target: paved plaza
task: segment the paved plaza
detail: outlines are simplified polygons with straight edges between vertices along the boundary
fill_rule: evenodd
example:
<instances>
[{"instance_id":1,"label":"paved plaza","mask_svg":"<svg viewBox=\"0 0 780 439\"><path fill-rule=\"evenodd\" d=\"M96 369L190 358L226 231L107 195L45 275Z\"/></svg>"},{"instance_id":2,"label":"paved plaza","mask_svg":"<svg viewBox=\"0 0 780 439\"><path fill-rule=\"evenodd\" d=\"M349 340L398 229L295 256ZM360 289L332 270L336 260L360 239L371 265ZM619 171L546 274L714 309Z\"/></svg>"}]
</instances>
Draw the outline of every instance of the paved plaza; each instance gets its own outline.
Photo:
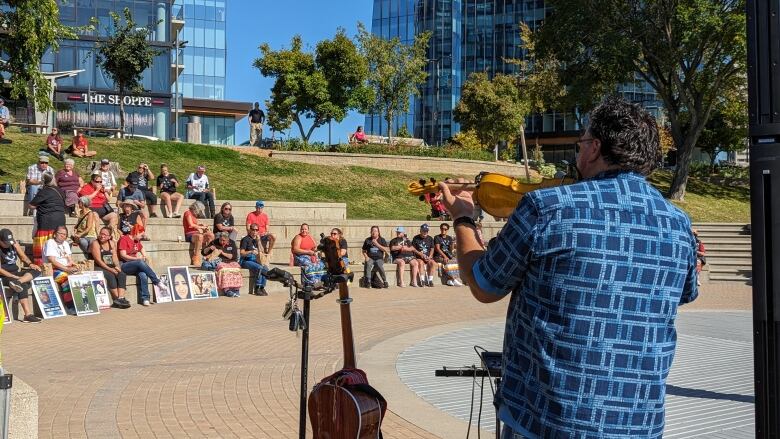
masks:
<instances>
[{"instance_id":1,"label":"paved plaza","mask_svg":"<svg viewBox=\"0 0 780 439\"><path fill-rule=\"evenodd\" d=\"M276 287L269 297L243 296L237 299L221 299L104 311L100 316L59 318L36 325L14 323L3 330L2 347L4 367L37 390L39 398L39 438L170 438L193 437L232 438L297 438L300 340L280 317L287 293ZM353 289L353 315L360 367L365 368L373 385L389 399L389 409L383 430L386 438L465 437L467 416L439 406L413 387L403 369L410 364L408 354L425 342L460 333L463 345L484 344L493 349L501 335L501 323L506 310L506 300L488 306L474 301L465 288L436 287L381 290ZM751 431L752 390L749 385L751 362L749 312L732 312L750 309L750 287L740 284L719 283L704 286L699 300L686 308L680 319L680 348L670 379L669 426L696 422L696 413L714 413L722 403L732 404L721 415L735 416L735 431L749 438ZM342 362L339 317L335 296L328 296L314 303L311 322L310 385L340 367ZM697 372L696 361L704 362L707 367ZM719 382L707 381L710 372L724 375L713 375ZM681 430L673 437L693 437ZM491 425L483 425L485 434Z\"/></svg>"}]
</instances>

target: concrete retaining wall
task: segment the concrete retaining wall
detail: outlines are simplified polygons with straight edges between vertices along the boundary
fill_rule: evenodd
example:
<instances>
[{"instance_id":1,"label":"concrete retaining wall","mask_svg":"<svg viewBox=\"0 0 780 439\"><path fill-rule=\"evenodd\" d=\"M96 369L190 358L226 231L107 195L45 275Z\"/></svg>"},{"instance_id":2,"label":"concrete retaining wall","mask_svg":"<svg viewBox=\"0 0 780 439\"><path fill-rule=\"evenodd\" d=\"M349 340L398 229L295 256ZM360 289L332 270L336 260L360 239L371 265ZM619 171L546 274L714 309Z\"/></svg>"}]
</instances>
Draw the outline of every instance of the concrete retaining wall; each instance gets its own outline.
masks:
<instances>
[{"instance_id":1,"label":"concrete retaining wall","mask_svg":"<svg viewBox=\"0 0 780 439\"><path fill-rule=\"evenodd\" d=\"M38 435L38 396L36 391L26 383L14 375L13 382L13 386L11 390L11 408L9 424L9 439L36 439Z\"/></svg>"}]
</instances>

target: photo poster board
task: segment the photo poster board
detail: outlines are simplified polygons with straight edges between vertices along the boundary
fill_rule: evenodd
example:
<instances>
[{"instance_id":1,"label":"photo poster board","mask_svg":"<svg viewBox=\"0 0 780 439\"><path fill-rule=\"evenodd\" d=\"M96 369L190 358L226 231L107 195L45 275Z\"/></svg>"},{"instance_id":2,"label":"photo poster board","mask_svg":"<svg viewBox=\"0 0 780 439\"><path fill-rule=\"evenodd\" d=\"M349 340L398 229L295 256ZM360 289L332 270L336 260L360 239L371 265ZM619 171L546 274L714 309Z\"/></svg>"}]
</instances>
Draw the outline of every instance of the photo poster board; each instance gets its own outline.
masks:
<instances>
[{"instance_id":1,"label":"photo poster board","mask_svg":"<svg viewBox=\"0 0 780 439\"><path fill-rule=\"evenodd\" d=\"M0 305L3 309L3 322L2 320L3 325L12 324L14 319L11 316L11 299L5 296L5 289L3 284L4 283L0 282L0 293L3 299Z\"/></svg>"},{"instance_id":2,"label":"photo poster board","mask_svg":"<svg viewBox=\"0 0 780 439\"><path fill-rule=\"evenodd\" d=\"M33 294L44 319L56 318L65 316L66 314L57 290L56 284L53 277L40 277L32 280L31 283L33 290Z\"/></svg>"},{"instance_id":3,"label":"photo poster board","mask_svg":"<svg viewBox=\"0 0 780 439\"><path fill-rule=\"evenodd\" d=\"M169 276L168 274L159 274L160 284L165 286L169 289L163 293L163 291L156 287L154 288L155 298L156 303L169 303L173 301L172 292Z\"/></svg>"},{"instance_id":4,"label":"photo poster board","mask_svg":"<svg viewBox=\"0 0 780 439\"><path fill-rule=\"evenodd\" d=\"M72 274L68 276L68 280L77 316L95 315L100 313L97 301L95 288L92 283L92 278L90 274L84 273L79 274Z\"/></svg>"},{"instance_id":5,"label":"photo poster board","mask_svg":"<svg viewBox=\"0 0 780 439\"><path fill-rule=\"evenodd\" d=\"M113 301L106 282L104 274L102 271L92 271L90 272L84 272L84 274L89 275L95 293L98 309L101 310L107 309L111 307Z\"/></svg>"},{"instance_id":6,"label":"photo poster board","mask_svg":"<svg viewBox=\"0 0 780 439\"><path fill-rule=\"evenodd\" d=\"M211 272L195 272L190 274L190 284L193 296L196 299L209 299L218 297L218 293L216 285L216 280L215 273Z\"/></svg>"},{"instance_id":7,"label":"photo poster board","mask_svg":"<svg viewBox=\"0 0 780 439\"><path fill-rule=\"evenodd\" d=\"M175 302L182 301L193 300L193 296L190 281L189 270L188 266L179 266L177 267L168 267L168 275L173 298Z\"/></svg>"}]
</instances>

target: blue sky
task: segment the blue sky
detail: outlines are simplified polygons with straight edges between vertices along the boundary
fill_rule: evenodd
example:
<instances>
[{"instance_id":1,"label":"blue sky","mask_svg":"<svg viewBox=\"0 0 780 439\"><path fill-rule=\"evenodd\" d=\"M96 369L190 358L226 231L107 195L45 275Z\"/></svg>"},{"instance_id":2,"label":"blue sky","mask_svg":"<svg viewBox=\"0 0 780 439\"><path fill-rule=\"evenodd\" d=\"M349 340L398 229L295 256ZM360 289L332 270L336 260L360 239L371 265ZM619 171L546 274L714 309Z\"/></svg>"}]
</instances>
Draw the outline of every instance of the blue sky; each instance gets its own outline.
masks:
<instances>
[{"instance_id":1,"label":"blue sky","mask_svg":"<svg viewBox=\"0 0 780 439\"><path fill-rule=\"evenodd\" d=\"M290 40L295 34L300 34L305 44L312 50L318 41L332 37L340 26L345 28L350 36L356 35L358 20L370 28L373 1L367 0L301 0L287 1L265 0L227 0L227 70L226 99L231 100L263 103L270 95L273 79L262 77L257 69L252 67L252 63L259 55L258 45L266 41L273 48L289 47ZM352 112L341 124L332 124L332 142L346 141L350 133L354 131L357 125L363 125L364 117ZM249 136L247 121L243 119L236 127L236 140L238 144L247 140ZM314 131L312 140L328 142L328 130L325 126ZM297 127L293 126L290 137L300 137Z\"/></svg>"}]
</instances>

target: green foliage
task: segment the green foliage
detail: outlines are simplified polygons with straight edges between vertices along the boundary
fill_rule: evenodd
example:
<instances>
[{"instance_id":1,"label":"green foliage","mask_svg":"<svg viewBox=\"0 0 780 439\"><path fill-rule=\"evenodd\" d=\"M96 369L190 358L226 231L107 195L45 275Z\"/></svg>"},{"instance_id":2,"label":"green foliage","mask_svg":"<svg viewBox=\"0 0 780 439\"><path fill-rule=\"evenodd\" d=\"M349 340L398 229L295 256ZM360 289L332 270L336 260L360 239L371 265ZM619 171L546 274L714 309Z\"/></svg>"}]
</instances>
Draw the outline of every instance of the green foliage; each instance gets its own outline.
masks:
<instances>
[{"instance_id":1,"label":"green foliage","mask_svg":"<svg viewBox=\"0 0 780 439\"><path fill-rule=\"evenodd\" d=\"M394 116L409 111L409 96L419 96L419 86L425 82L427 75L425 69L427 61L427 51L430 33L426 32L416 35L414 42L410 45L403 44L397 36L391 39L385 39L368 31L362 23L358 23L358 37L361 52L368 63L369 71L367 82L373 96L367 102L363 109L365 113L382 114L388 125L388 136L392 144Z\"/></svg>"},{"instance_id":2,"label":"green foliage","mask_svg":"<svg viewBox=\"0 0 780 439\"><path fill-rule=\"evenodd\" d=\"M396 137L403 138L410 138L414 137L409 133L406 123L399 128L397 134L396 132Z\"/></svg>"},{"instance_id":3,"label":"green foliage","mask_svg":"<svg viewBox=\"0 0 780 439\"><path fill-rule=\"evenodd\" d=\"M149 37L152 31L151 27L139 27L134 21L129 8L125 7L122 16L114 12L110 13L113 26L108 28L111 33L106 39L97 43L96 48L96 62L106 74L114 83L120 98L120 130L124 133L125 123L124 95L143 93L142 73L151 67L155 57L163 53L151 47L149 43Z\"/></svg>"},{"instance_id":4,"label":"green foliage","mask_svg":"<svg viewBox=\"0 0 780 439\"><path fill-rule=\"evenodd\" d=\"M717 104L710 119L705 126L695 145L710 156L710 171L714 173L716 156L722 152L738 152L747 149L748 122L747 111L747 94L745 89L741 89L722 98Z\"/></svg>"},{"instance_id":5,"label":"green foliage","mask_svg":"<svg viewBox=\"0 0 780 439\"><path fill-rule=\"evenodd\" d=\"M56 0L1 0L0 5L0 41L0 54L5 61L0 68L0 70L10 73L11 97L15 99L26 98L34 102L41 112L53 108L50 100L51 84L42 74L39 68L40 61L46 50L50 48L56 52L59 48L59 41L64 38L75 38L75 31L59 22L59 10Z\"/></svg>"},{"instance_id":6,"label":"green foliage","mask_svg":"<svg viewBox=\"0 0 780 439\"><path fill-rule=\"evenodd\" d=\"M544 157L544 155L541 144L537 143L533 151L532 155L532 159L536 165L540 167L544 165L546 163Z\"/></svg>"},{"instance_id":7,"label":"green foliage","mask_svg":"<svg viewBox=\"0 0 780 439\"><path fill-rule=\"evenodd\" d=\"M536 50L541 57L551 56L560 61L560 79L581 110L588 110L606 94L613 92L619 84L641 79L647 82L658 94L666 109L672 136L677 149L678 165L669 192L670 197L680 200L684 197L693 148L721 95L743 88L746 81L746 35L745 0L595 0L587 2L576 0L548 0L547 5L552 11L536 36ZM685 127L680 116L684 111L690 114L689 124Z\"/></svg>"},{"instance_id":8,"label":"green foliage","mask_svg":"<svg viewBox=\"0 0 780 439\"><path fill-rule=\"evenodd\" d=\"M301 36L293 37L290 48L275 51L265 42L260 47L261 57L256 59L253 64L263 76L276 78L271 91L271 100L266 102L268 113L268 125L276 131L286 131L294 122L298 127L304 142L308 142L314 130L331 120L342 121L350 110L364 107L370 98L370 93L364 83L368 72L368 67L353 41L348 37L343 29L339 29L333 39L319 42L314 53L304 51ZM308 130L304 130L303 119L311 119L311 125Z\"/></svg>"},{"instance_id":9,"label":"green foliage","mask_svg":"<svg viewBox=\"0 0 780 439\"><path fill-rule=\"evenodd\" d=\"M511 142L519 133L523 126L525 116L530 112L530 106L518 87L518 82L514 77L498 73L491 81L486 73L478 72L471 74L462 87L461 98L453 113L453 117L456 122L460 123L463 130L473 130L481 144L492 147L502 140Z\"/></svg>"},{"instance_id":10,"label":"green foliage","mask_svg":"<svg viewBox=\"0 0 780 439\"><path fill-rule=\"evenodd\" d=\"M447 158L486 161L494 161L493 154L481 148L475 149L464 149L454 144L440 147L432 146L417 147L397 145L390 146L386 144L367 144L355 145L343 144L336 147L336 152L360 154L373 154L392 155Z\"/></svg>"},{"instance_id":11,"label":"green foliage","mask_svg":"<svg viewBox=\"0 0 780 439\"><path fill-rule=\"evenodd\" d=\"M557 171L557 167L552 164L547 164L541 163L543 164L537 165L537 170L543 177L548 178L553 178Z\"/></svg>"},{"instance_id":12,"label":"green foliage","mask_svg":"<svg viewBox=\"0 0 780 439\"><path fill-rule=\"evenodd\" d=\"M485 146L481 143L474 130L462 130L457 133L453 137L450 143L451 146L464 150L475 151L485 151Z\"/></svg>"}]
</instances>

